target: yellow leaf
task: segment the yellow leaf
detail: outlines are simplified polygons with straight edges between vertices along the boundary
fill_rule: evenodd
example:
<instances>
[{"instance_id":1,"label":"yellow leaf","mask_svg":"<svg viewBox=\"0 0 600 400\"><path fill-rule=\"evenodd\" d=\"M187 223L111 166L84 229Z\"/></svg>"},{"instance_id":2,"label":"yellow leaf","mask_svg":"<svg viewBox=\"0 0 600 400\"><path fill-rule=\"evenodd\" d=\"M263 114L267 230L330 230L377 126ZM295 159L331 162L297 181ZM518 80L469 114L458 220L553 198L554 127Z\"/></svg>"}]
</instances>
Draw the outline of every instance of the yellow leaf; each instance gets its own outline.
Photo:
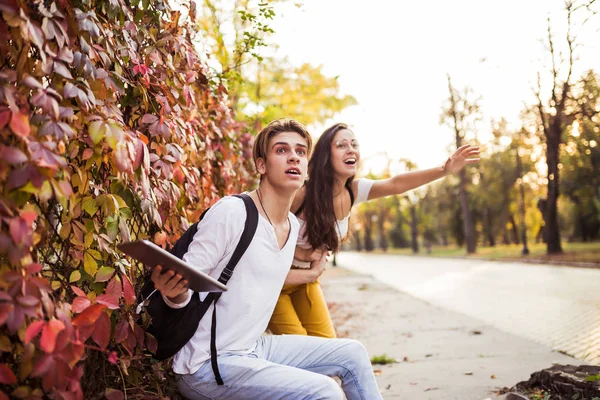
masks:
<instances>
[{"instance_id":1,"label":"yellow leaf","mask_svg":"<svg viewBox=\"0 0 600 400\"><path fill-rule=\"evenodd\" d=\"M80 271L76 270L71 273L69 280L70 283L79 281L81 279L81 275Z\"/></svg>"},{"instance_id":2,"label":"yellow leaf","mask_svg":"<svg viewBox=\"0 0 600 400\"><path fill-rule=\"evenodd\" d=\"M92 249L89 249L87 252L91 255L97 260L102 260L102 256L100 252L96 250Z\"/></svg>"},{"instance_id":3,"label":"yellow leaf","mask_svg":"<svg viewBox=\"0 0 600 400\"><path fill-rule=\"evenodd\" d=\"M93 232L89 232L85 234L84 239L84 244L85 248L89 248L92 243L94 239L93 236Z\"/></svg>"},{"instance_id":4,"label":"yellow leaf","mask_svg":"<svg viewBox=\"0 0 600 400\"><path fill-rule=\"evenodd\" d=\"M83 210L87 212L90 216L93 216L96 212L98 208L98 206L96 200L90 196L86 196L83 200L82 202L82 206Z\"/></svg>"},{"instance_id":5,"label":"yellow leaf","mask_svg":"<svg viewBox=\"0 0 600 400\"><path fill-rule=\"evenodd\" d=\"M92 140L94 144L97 144L105 137L106 133L106 128L107 128L106 124L102 121L92 121L89 126L88 131Z\"/></svg>"},{"instance_id":6,"label":"yellow leaf","mask_svg":"<svg viewBox=\"0 0 600 400\"><path fill-rule=\"evenodd\" d=\"M52 289L55 290L56 290L61 287L61 282L59 281L52 281L51 284Z\"/></svg>"},{"instance_id":7,"label":"yellow leaf","mask_svg":"<svg viewBox=\"0 0 600 400\"><path fill-rule=\"evenodd\" d=\"M121 196L117 195L112 195L116 201L118 205L118 208L127 208L128 206L124 200L123 200Z\"/></svg>"},{"instance_id":8,"label":"yellow leaf","mask_svg":"<svg viewBox=\"0 0 600 400\"><path fill-rule=\"evenodd\" d=\"M67 240L71 232L71 224L69 223L65 223L67 224L63 224L60 230L59 235L63 240Z\"/></svg>"},{"instance_id":9,"label":"yellow leaf","mask_svg":"<svg viewBox=\"0 0 600 400\"><path fill-rule=\"evenodd\" d=\"M7 336L3 335L4 336L0 336L0 352L12 352L12 347L10 339Z\"/></svg>"},{"instance_id":10,"label":"yellow leaf","mask_svg":"<svg viewBox=\"0 0 600 400\"><path fill-rule=\"evenodd\" d=\"M95 276L96 273L98 269L97 263L95 259L89 253L89 251L88 251L84 253L84 270L91 276Z\"/></svg>"}]
</instances>

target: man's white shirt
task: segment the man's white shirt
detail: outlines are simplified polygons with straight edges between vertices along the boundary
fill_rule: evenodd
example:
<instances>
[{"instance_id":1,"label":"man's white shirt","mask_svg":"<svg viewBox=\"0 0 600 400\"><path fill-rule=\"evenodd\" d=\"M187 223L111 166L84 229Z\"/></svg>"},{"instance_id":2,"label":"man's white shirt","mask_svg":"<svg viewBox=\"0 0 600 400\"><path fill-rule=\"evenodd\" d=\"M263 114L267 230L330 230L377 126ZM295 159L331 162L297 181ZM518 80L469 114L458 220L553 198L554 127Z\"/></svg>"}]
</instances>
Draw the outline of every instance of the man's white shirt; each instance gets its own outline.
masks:
<instances>
[{"instance_id":1,"label":"man's white shirt","mask_svg":"<svg viewBox=\"0 0 600 400\"><path fill-rule=\"evenodd\" d=\"M299 225L295 215L288 213L291 229L287 242L280 250L273 226L260 214L256 232L249 246L237 265L227 285L229 290L222 294L216 305L216 344L219 354L248 354L254 350L257 340L265 331L277 301L285 279L290 269L298 236ZM245 225L246 211L243 200L229 196L221 199L205 214L183 260L189 264L217 279L229 261L239 241ZM210 356L210 339L213 304L202 318L196 332L192 338L174 357L173 366L174 372L180 374L193 374ZM172 307L177 308L185 306L189 300L189 295L187 302L177 305L167 302ZM201 293L201 299L205 298L208 293Z\"/></svg>"}]
</instances>

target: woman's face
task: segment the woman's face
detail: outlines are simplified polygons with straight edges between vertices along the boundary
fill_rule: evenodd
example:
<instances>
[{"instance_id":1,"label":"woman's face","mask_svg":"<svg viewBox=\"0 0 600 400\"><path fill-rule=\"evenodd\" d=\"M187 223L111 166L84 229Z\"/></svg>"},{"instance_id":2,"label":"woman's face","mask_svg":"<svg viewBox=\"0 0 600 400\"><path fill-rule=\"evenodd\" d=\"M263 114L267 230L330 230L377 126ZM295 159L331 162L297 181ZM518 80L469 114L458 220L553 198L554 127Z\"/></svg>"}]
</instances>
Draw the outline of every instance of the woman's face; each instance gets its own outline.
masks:
<instances>
[{"instance_id":1,"label":"woman's face","mask_svg":"<svg viewBox=\"0 0 600 400\"><path fill-rule=\"evenodd\" d=\"M331 162L335 174L340 180L344 181L357 173L360 156L359 146L354 134L349 129L341 129L334 136L331 146Z\"/></svg>"}]
</instances>

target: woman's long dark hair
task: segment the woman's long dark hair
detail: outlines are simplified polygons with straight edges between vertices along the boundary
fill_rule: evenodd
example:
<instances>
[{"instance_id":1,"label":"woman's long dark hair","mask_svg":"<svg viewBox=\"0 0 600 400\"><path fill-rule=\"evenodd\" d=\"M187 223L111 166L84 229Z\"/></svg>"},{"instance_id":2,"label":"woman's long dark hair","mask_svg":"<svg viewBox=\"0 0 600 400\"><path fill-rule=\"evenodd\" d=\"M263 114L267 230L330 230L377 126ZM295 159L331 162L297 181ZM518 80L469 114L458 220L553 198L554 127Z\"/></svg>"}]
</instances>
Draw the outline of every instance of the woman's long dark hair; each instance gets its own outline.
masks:
<instances>
[{"instance_id":1,"label":"woman's long dark hair","mask_svg":"<svg viewBox=\"0 0 600 400\"><path fill-rule=\"evenodd\" d=\"M331 151L333 139L338 131L348 128L346 124L338 123L325 130L316 143L313 153L308 165L308 174L309 178L306 183L304 205L304 219L306 223L306 239L313 249L317 249L324 246L335 253L339 250L340 242L336 229L337 224L333 199L333 191L335 178L334 171L331 161ZM346 189L350 190L354 175L345 182Z\"/></svg>"}]
</instances>

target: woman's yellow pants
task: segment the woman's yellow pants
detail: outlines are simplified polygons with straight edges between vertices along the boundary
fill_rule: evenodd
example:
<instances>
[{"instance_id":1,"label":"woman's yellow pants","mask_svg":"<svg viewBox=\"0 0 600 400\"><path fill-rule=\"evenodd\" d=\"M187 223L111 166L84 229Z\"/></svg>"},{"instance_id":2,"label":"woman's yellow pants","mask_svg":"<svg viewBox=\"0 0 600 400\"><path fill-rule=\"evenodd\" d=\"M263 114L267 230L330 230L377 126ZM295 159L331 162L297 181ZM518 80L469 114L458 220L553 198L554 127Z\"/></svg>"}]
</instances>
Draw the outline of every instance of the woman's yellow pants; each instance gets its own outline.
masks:
<instances>
[{"instance_id":1,"label":"woman's yellow pants","mask_svg":"<svg viewBox=\"0 0 600 400\"><path fill-rule=\"evenodd\" d=\"M284 285L272 316L268 326L273 334L289 334L306 335L330 338L335 338L336 336L327 305L324 298L320 283L317 281L312 283L297 285Z\"/></svg>"}]
</instances>

